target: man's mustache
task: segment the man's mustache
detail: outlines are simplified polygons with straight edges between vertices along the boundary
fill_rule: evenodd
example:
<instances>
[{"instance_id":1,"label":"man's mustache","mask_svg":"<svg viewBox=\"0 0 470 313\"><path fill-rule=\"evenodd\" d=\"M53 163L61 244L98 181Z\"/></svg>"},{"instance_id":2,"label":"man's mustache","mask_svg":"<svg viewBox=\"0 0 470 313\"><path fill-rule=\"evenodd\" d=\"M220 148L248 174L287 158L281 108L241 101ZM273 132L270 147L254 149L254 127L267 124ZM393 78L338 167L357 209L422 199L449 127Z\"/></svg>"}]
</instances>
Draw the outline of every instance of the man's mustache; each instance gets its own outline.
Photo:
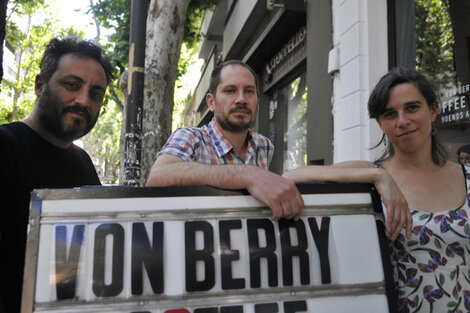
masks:
<instances>
[{"instance_id":1,"label":"man's mustache","mask_svg":"<svg viewBox=\"0 0 470 313\"><path fill-rule=\"evenodd\" d=\"M252 112L251 108L250 110L246 105L236 105L236 106L230 109L229 112L230 113L231 113L241 110L248 112L250 115Z\"/></svg>"},{"instance_id":2,"label":"man's mustache","mask_svg":"<svg viewBox=\"0 0 470 313\"><path fill-rule=\"evenodd\" d=\"M82 107L79 105L74 105L64 108L62 111L62 115L63 115L69 112L72 113L80 113L85 116L84 117L88 122L91 118L90 114L87 109Z\"/></svg>"}]
</instances>

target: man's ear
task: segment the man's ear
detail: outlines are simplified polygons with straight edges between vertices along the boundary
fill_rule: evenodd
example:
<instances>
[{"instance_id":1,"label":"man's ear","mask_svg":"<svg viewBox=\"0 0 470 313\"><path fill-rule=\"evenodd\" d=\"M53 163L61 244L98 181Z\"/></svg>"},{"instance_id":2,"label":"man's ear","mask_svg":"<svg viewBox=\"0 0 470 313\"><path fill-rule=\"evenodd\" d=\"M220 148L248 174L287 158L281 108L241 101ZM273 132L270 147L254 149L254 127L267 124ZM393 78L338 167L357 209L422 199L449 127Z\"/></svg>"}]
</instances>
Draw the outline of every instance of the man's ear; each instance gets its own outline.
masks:
<instances>
[{"instance_id":1,"label":"man's ear","mask_svg":"<svg viewBox=\"0 0 470 313\"><path fill-rule=\"evenodd\" d=\"M210 111L213 112L214 112L215 108L215 99L214 101L215 96L210 93L207 93L206 96L206 102Z\"/></svg>"},{"instance_id":2,"label":"man's ear","mask_svg":"<svg viewBox=\"0 0 470 313\"><path fill-rule=\"evenodd\" d=\"M35 78L35 93L37 97L41 96L46 84L43 79L41 75L39 73Z\"/></svg>"}]
</instances>

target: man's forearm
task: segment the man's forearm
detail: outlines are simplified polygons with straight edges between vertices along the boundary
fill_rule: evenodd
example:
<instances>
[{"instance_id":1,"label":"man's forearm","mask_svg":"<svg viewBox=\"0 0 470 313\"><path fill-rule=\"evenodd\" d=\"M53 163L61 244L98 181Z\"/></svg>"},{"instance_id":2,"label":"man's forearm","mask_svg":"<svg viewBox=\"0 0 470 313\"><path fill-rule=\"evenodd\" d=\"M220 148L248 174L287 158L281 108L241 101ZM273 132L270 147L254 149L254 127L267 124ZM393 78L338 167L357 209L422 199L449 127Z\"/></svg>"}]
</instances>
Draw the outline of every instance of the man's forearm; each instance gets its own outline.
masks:
<instances>
[{"instance_id":1,"label":"man's forearm","mask_svg":"<svg viewBox=\"0 0 470 313\"><path fill-rule=\"evenodd\" d=\"M169 155L161 155L156 161L151 170L146 186L171 186L194 185L206 185L228 189L247 189L252 196L272 209L273 213L272 219L278 219L282 217L298 219L302 212L303 208L303 200L297 188L293 182L276 174L262 168L251 165L237 164L233 165L229 164L222 164L218 165L195 162L186 162L175 156Z\"/></svg>"},{"instance_id":2,"label":"man's forearm","mask_svg":"<svg viewBox=\"0 0 470 313\"><path fill-rule=\"evenodd\" d=\"M208 185L221 188L232 189L240 189L247 188L249 179L258 172L266 170L250 165L221 165L205 164L197 162L177 162L154 168L152 168L146 186L172 186L195 185Z\"/></svg>"}]
</instances>

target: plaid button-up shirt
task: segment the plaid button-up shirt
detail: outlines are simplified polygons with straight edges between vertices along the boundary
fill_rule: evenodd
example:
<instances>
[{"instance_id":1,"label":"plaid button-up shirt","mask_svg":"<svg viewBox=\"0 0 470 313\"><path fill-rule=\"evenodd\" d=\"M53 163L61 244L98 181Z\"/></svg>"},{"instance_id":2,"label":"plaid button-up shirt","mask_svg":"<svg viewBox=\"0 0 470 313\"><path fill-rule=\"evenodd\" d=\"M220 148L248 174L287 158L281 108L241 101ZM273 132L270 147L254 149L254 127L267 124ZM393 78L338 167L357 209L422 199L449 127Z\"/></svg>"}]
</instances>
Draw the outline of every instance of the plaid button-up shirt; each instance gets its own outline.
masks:
<instances>
[{"instance_id":1,"label":"plaid button-up shirt","mask_svg":"<svg viewBox=\"0 0 470 313\"><path fill-rule=\"evenodd\" d=\"M157 153L157 157L163 154L167 154L174 155L186 161L195 161L208 164L246 164L255 165L267 169L273 157L274 147L267 137L249 130L247 137L248 144L246 157L244 161L238 156L229 140L223 134L213 119L210 123L200 128L194 127L186 127L177 129L170 137L164 147Z\"/></svg>"}]
</instances>

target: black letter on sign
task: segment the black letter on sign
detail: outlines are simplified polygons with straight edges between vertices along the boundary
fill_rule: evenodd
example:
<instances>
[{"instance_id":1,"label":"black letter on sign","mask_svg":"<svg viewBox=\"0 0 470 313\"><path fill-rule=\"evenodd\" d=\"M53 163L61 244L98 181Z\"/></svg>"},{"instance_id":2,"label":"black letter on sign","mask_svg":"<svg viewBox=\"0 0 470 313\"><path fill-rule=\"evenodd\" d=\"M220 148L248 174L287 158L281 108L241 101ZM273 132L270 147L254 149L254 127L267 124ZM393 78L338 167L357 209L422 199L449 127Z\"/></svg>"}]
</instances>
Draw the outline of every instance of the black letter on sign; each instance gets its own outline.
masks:
<instances>
[{"instance_id":1,"label":"black letter on sign","mask_svg":"<svg viewBox=\"0 0 470 313\"><path fill-rule=\"evenodd\" d=\"M230 306L226 307L221 307L220 310L221 313L243 313L243 306Z\"/></svg>"},{"instance_id":2,"label":"black letter on sign","mask_svg":"<svg viewBox=\"0 0 470 313\"><path fill-rule=\"evenodd\" d=\"M290 301L284 303L284 313L290 313L307 311L307 305L305 301Z\"/></svg>"},{"instance_id":3,"label":"black letter on sign","mask_svg":"<svg viewBox=\"0 0 470 313\"><path fill-rule=\"evenodd\" d=\"M255 313L277 313L279 312L279 308L277 303L266 303L264 304L255 304Z\"/></svg>"},{"instance_id":4,"label":"black letter on sign","mask_svg":"<svg viewBox=\"0 0 470 313\"><path fill-rule=\"evenodd\" d=\"M279 222L280 235L282 252L283 282L284 286L289 286L293 284L293 269L292 265L294 256L298 256L300 265L300 277L302 286L310 283L309 261L309 257L307 252L308 244L304 222L300 219L296 222L292 220L281 219ZM298 246L293 246L290 237L289 228L294 228L297 234L298 242Z\"/></svg>"},{"instance_id":5,"label":"black letter on sign","mask_svg":"<svg viewBox=\"0 0 470 313\"><path fill-rule=\"evenodd\" d=\"M56 226L56 236L55 240L56 244L55 255L55 274L57 298L58 300L67 299L73 299L75 296L78 265L84 235L85 225L74 225L68 256L66 251L67 241L67 231L66 226Z\"/></svg>"},{"instance_id":6,"label":"black letter on sign","mask_svg":"<svg viewBox=\"0 0 470 313\"><path fill-rule=\"evenodd\" d=\"M216 307L212 308L202 308L196 309L195 308L194 313L218 313L218 308Z\"/></svg>"},{"instance_id":7,"label":"black letter on sign","mask_svg":"<svg viewBox=\"0 0 470 313\"><path fill-rule=\"evenodd\" d=\"M186 273L186 291L206 291L211 289L215 283L215 264L213 255L214 249L213 242L214 238L212 225L206 221L189 221L185 223L185 251ZM196 273L197 267L197 261L203 261L204 265L205 279L201 281L197 281ZM201 250L196 250L196 231L202 231L204 239L204 248Z\"/></svg>"},{"instance_id":8,"label":"black letter on sign","mask_svg":"<svg viewBox=\"0 0 470 313\"><path fill-rule=\"evenodd\" d=\"M247 222L249 247L250 251L250 283L252 288L259 288L261 284L260 280L261 280L260 270L261 258L266 258L268 266L267 272L268 276L269 286L273 287L278 285L278 279L277 258L275 253L276 247L275 235L273 223L268 219L248 219ZM265 234L266 247L260 247L260 243L258 233L258 229L263 229Z\"/></svg>"},{"instance_id":9,"label":"black letter on sign","mask_svg":"<svg viewBox=\"0 0 470 313\"><path fill-rule=\"evenodd\" d=\"M123 290L123 270L124 248L124 228L119 224L103 224L98 226L95 232L94 257L93 270L93 283L92 287L94 294L98 297L110 297L118 295ZM109 234L113 239L112 260L112 264L105 264L106 238ZM109 285L105 285L105 270L106 266L111 266L112 272L111 282Z\"/></svg>"},{"instance_id":10,"label":"black letter on sign","mask_svg":"<svg viewBox=\"0 0 470 313\"><path fill-rule=\"evenodd\" d=\"M321 230L319 230L316 220L317 219L313 217L308 219L312 235L314 239L317 249L319 253L320 261L321 275L322 283L327 284L331 283L330 267L328 250L329 242L329 233L330 217L322 217L321 224Z\"/></svg>"},{"instance_id":11,"label":"black letter on sign","mask_svg":"<svg viewBox=\"0 0 470 313\"><path fill-rule=\"evenodd\" d=\"M133 223L132 240L132 280L131 287L133 295L141 295L143 291L143 267L145 266L152 289L155 294L162 293L164 288L163 263L163 222L153 222L153 228L152 247L150 245L144 223Z\"/></svg>"},{"instance_id":12,"label":"black letter on sign","mask_svg":"<svg viewBox=\"0 0 470 313\"><path fill-rule=\"evenodd\" d=\"M245 288L245 280L242 278L232 278L232 266L231 262L235 260L239 260L239 250L231 250L230 237L230 229L240 229L242 226L240 220L227 220L225 221L219 221L220 250L221 258L221 284L223 290L234 289L241 289Z\"/></svg>"}]
</instances>

